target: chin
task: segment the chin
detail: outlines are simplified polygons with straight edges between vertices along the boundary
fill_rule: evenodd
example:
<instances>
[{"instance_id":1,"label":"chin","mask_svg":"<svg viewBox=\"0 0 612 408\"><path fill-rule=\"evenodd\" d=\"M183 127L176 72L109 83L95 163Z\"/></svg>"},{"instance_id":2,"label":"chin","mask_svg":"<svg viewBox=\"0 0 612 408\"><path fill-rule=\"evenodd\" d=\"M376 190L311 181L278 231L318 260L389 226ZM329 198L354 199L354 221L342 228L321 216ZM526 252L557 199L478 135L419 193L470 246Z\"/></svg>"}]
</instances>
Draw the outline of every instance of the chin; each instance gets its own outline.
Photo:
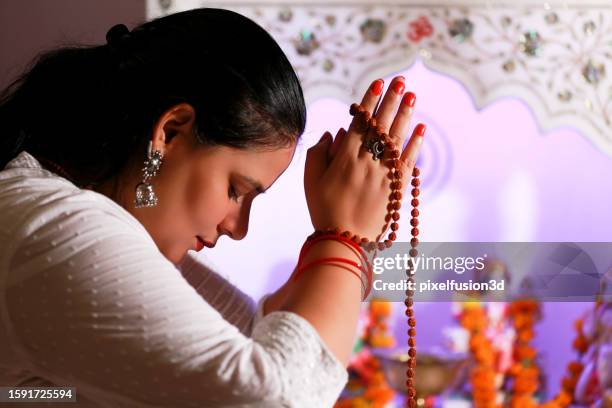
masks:
<instances>
[{"instance_id":1,"label":"chin","mask_svg":"<svg viewBox=\"0 0 612 408\"><path fill-rule=\"evenodd\" d=\"M187 250L181 251L164 249L160 249L160 251L164 257L168 259L171 262L176 265L177 264L186 256L189 248Z\"/></svg>"}]
</instances>

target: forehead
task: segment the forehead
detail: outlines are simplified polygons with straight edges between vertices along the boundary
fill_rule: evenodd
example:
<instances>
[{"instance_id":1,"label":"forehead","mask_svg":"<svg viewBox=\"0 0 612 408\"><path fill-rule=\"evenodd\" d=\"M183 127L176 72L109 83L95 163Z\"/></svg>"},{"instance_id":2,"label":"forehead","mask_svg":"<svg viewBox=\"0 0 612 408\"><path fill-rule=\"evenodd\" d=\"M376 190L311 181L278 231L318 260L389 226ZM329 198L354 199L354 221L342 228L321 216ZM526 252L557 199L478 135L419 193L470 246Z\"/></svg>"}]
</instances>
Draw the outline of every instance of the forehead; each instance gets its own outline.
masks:
<instances>
[{"instance_id":1,"label":"forehead","mask_svg":"<svg viewBox=\"0 0 612 408\"><path fill-rule=\"evenodd\" d=\"M226 164L229 166L230 170L237 171L258 179L267 187L288 167L291 162L296 149L296 143L291 146L282 148L261 150L249 149L240 149L224 148L223 153L228 155Z\"/></svg>"}]
</instances>

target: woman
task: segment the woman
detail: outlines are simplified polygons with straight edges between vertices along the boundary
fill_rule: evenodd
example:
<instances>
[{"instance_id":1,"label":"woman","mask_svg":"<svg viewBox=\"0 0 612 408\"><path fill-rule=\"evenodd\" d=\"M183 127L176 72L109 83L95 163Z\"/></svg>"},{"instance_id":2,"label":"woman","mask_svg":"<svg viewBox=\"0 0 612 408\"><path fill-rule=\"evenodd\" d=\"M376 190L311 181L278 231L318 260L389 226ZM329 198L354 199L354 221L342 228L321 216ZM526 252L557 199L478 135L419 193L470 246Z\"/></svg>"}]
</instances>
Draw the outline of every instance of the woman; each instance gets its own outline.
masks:
<instances>
[{"instance_id":1,"label":"woman","mask_svg":"<svg viewBox=\"0 0 612 408\"><path fill-rule=\"evenodd\" d=\"M80 406L251 407L331 407L347 380L346 369L359 311L361 288L358 278L332 265L316 265L261 300L255 311L250 300L186 252L214 246L221 234L239 240L247 234L250 207L256 196L271 187L289 165L305 125L305 107L300 83L281 49L263 29L239 14L219 9L198 9L158 18L129 32L122 24L110 29L104 46L66 48L46 54L5 92L0 103L1 152L0 169L0 212L1 235L0 264L0 386L75 386ZM376 237L386 212L388 182L385 168L360 146L364 130L352 124L348 131L340 130L334 142L329 132L308 151L305 173L306 196L314 228L341 226L363 236ZM404 79L398 76L390 86L376 114L379 124L403 143L415 96L404 92ZM337 240L316 242L303 262L326 256L357 257ZM401 155L402 165L411 172L422 137L422 125ZM361 105L372 113L382 96L383 82L377 79L367 91Z\"/></svg>"}]
</instances>

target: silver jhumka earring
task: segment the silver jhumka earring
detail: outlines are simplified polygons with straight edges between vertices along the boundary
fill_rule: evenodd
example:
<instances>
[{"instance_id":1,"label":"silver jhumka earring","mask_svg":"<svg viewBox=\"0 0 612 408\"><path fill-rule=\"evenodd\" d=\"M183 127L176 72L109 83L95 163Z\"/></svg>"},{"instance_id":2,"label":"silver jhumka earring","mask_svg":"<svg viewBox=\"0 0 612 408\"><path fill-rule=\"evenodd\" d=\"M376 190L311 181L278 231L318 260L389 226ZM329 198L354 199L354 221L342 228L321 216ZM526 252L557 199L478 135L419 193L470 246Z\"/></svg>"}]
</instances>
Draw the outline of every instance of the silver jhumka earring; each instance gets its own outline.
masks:
<instances>
[{"instance_id":1,"label":"silver jhumka earring","mask_svg":"<svg viewBox=\"0 0 612 408\"><path fill-rule=\"evenodd\" d=\"M152 142L149 142L147 153L147 158L144 163L143 172L143 180L136 186L135 193L136 191L135 206L136 208L151 207L158 205L158 198L155 193L152 185L150 181L158 172L162 163L163 156L160 150L152 151Z\"/></svg>"}]
</instances>

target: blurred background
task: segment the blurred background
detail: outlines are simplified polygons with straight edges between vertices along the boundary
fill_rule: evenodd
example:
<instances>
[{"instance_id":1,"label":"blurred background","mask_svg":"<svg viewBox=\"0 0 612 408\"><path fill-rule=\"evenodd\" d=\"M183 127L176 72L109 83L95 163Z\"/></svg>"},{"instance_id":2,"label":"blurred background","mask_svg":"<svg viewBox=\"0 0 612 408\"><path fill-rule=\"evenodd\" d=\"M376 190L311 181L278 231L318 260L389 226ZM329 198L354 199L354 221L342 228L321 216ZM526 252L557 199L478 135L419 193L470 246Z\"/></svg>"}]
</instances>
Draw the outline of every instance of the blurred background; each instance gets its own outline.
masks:
<instances>
[{"instance_id":1,"label":"blurred background","mask_svg":"<svg viewBox=\"0 0 612 408\"><path fill-rule=\"evenodd\" d=\"M253 203L248 237L236 243L222 237L215 249L198 255L206 263L255 299L280 287L292 271L303 240L312 230L303 193L302 180L306 150L328 129L333 133L350 122L348 106L359 99L371 81L380 77L388 84L395 75L405 75L408 90L418 95L413 123L423 122L429 127L418 166L422 169L421 240L434 242L509 241L534 242L612 242L612 128L610 123L612 92L612 14L606 2L549 2L517 1L510 5L494 1L392 2L379 5L356 1L282 3L265 1L219 2L176 0L94 0L14 1L0 0L0 87L4 88L39 51L66 43L103 43L106 31L117 22L133 26L145 20L176 11L203 6L231 8L256 20L276 38L300 74L308 105L308 124L291 166L266 194ZM564 401L565 392L576 406L597 406L612 375L610 344L600 334L610 330L609 304L597 305L593 302L542 302L531 308L519 303L475 304L432 302L415 304L418 349L424 365L417 368L417 378L433 368L454 374L444 378L445 388L420 384L419 405L452 407L475 406L474 391L481 387L496 401ZM363 303L363 318L357 337L350 383L338 406L400 406L404 393L393 382L394 361L401 361L402 347L407 341L403 303ZM529 348L537 351L537 378L521 390L521 371L514 364L525 362L515 354L522 328L515 325L517 313L538 313L542 316L530 327ZM487 317L485 330L494 359L491 383L474 380L473 373L485 363L470 347L476 336L468 326L473 312ZM400 228L398 241L408 241L408 227ZM582 366L573 372L566 367L572 360Z\"/></svg>"}]
</instances>

